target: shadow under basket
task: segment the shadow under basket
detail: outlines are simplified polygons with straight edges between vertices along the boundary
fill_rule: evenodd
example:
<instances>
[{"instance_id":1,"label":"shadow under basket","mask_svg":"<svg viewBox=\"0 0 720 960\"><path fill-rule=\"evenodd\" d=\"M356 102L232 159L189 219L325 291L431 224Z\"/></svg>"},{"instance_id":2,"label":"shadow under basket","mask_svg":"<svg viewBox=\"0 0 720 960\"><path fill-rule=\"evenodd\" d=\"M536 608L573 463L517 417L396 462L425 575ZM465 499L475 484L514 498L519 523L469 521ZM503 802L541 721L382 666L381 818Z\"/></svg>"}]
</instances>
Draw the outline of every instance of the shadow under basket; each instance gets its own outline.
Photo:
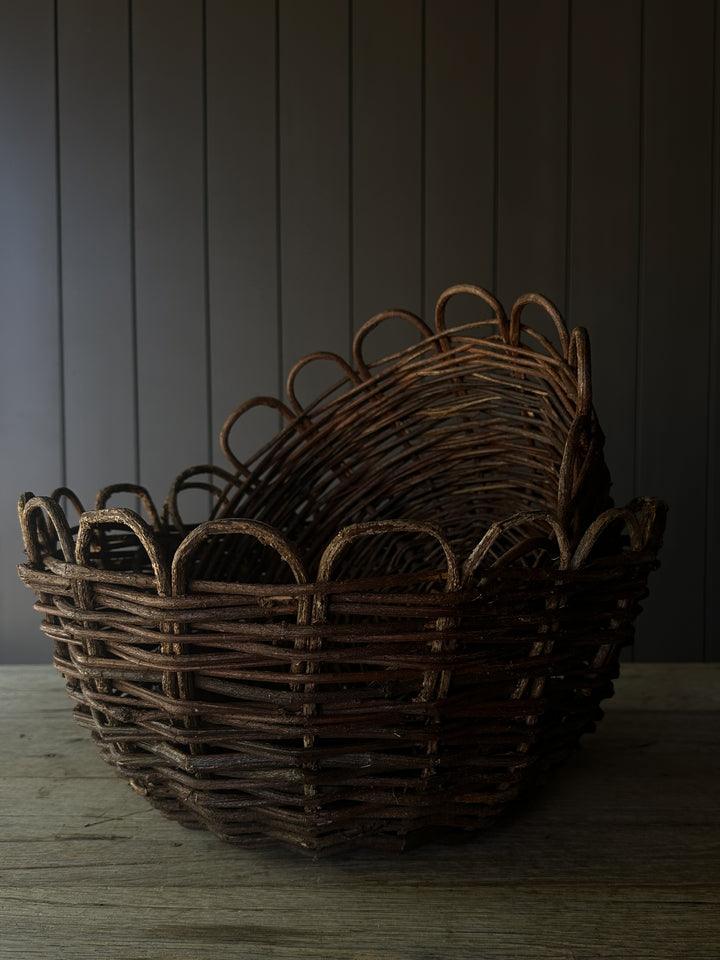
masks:
<instances>
[{"instance_id":1,"label":"shadow under basket","mask_svg":"<svg viewBox=\"0 0 720 960\"><path fill-rule=\"evenodd\" d=\"M104 758L164 815L244 846L287 843L317 858L361 847L398 851L418 842L472 836L566 756L602 715L598 703L608 697L661 544L666 506L658 500L639 499L620 509L612 505L601 432L592 405L587 333L568 331L552 303L533 293L520 298L509 314L483 289L465 284L445 291L436 308L435 331L408 311L388 311L370 319L355 337L353 366L330 352L311 354L289 376L287 403L263 397L245 402L226 420L220 439L231 469L202 465L178 476L160 512L144 489L129 483L106 487L88 512L66 487L47 497L21 496L20 517L27 555L19 576L37 593L43 631L55 642L54 664L65 677L77 720L89 729ZM251 459L241 463L230 446L242 416L256 406L269 406L287 422ZM410 321L421 341L377 362L365 362L363 347L367 334L382 322ZM303 408L295 394L296 379L309 363L339 367L334 384ZM473 295L492 318L447 329L444 309L455 294ZM550 337L520 322L527 304L545 313ZM204 504L205 522L190 525L180 515L179 502ZM121 494L137 509L107 506Z\"/></svg>"}]
</instances>

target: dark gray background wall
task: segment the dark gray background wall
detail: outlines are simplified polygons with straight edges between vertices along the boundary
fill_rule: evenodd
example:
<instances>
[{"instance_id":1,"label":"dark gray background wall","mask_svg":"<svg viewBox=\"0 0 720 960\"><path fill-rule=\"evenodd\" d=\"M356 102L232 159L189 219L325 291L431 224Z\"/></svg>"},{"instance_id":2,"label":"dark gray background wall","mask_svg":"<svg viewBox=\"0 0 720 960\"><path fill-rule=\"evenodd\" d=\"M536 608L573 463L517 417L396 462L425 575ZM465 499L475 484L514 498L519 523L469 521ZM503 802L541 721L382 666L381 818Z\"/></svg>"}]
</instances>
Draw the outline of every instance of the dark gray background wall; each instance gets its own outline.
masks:
<instances>
[{"instance_id":1,"label":"dark gray background wall","mask_svg":"<svg viewBox=\"0 0 720 960\"><path fill-rule=\"evenodd\" d=\"M287 370L304 352L325 347L347 356L353 330L378 310L399 305L427 315L440 292L455 281L474 281L495 291L508 307L519 294L536 289L554 300L572 324L589 327L593 344L596 405L606 433L618 502L636 493L661 495L672 504L663 567L655 577L635 648L638 660L716 659L720 653L718 578L720 447L718 443L718 317L720 49L718 3L707 0L235 0L0 0L0 450L0 588L2 653L7 661L49 660L50 652L14 567L23 558L14 509L20 491L47 492L67 481L90 506L97 487L118 480L140 481L160 500L180 468L221 456L215 439L226 414L251 394L279 394ZM400 326L371 340L376 353L407 342ZM241 444L248 454L260 436L252 431Z\"/></svg>"}]
</instances>

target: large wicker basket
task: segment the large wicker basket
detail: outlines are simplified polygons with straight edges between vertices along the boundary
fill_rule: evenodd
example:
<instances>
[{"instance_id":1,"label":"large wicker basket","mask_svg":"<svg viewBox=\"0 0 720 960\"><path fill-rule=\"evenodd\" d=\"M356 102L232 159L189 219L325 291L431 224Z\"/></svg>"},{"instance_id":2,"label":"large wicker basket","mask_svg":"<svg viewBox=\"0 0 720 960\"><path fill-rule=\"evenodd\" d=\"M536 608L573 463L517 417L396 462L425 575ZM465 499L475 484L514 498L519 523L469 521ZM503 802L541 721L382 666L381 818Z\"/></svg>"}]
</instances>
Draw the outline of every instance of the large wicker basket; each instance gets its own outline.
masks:
<instances>
[{"instance_id":1,"label":"large wicker basket","mask_svg":"<svg viewBox=\"0 0 720 960\"><path fill-rule=\"evenodd\" d=\"M550 302L534 294L518 299L508 320L500 304L481 288L465 285L446 290L436 307L436 331L407 311L388 311L370 320L354 339L354 368L332 353L314 353L295 366L288 381L289 405L263 397L244 403L226 422L220 439L233 470L202 465L177 478L160 514L143 488L123 483L101 490L94 510L85 512L74 493L62 487L49 497L22 496L19 513L28 558L19 575L37 593L43 631L55 641L54 664L65 677L78 721L89 728L104 757L164 814L238 844L290 843L317 857L362 846L398 850L416 842L473 834L572 750L600 716L599 701L611 695L620 648L629 642L662 537L665 505L645 498L618 510L611 505L601 432L591 403L588 339L583 329L568 330ZM242 464L228 441L241 414L258 404L276 408L288 422L253 458ZM410 320L423 336L420 342L374 364L363 359L364 338L381 320ZM342 379L303 409L295 395L296 374L314 359L337 363ZM493 310L490 320L445 329L445 307L456 293L474 294ZM181 492L199 488L213 505L207 522L186 526L177 507ZM519 321L528 302L541 306L554 321L560 346ZM133 494L138 511L106 505L119 492ZM75 527L65 518L62 501L80 513Z\"/></svg>"}]
</instances>

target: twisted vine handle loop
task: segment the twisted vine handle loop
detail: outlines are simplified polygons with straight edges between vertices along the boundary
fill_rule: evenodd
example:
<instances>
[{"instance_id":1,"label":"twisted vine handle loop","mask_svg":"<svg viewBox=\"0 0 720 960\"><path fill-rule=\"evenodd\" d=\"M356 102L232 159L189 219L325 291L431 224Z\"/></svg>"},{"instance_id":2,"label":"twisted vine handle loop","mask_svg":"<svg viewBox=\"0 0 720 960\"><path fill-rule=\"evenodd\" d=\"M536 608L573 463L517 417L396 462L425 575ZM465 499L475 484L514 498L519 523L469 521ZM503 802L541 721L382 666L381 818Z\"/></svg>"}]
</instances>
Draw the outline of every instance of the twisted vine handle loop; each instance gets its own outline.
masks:
<instances>
[{"instance_id":1,"label":"twisted vine handle loop","mask_svg":"<svg viewBox=\"0 0 720 960\"><path fill-rule=\"evenodd\" d=\"M535 293L527 293L518 298L512 308L508 333L508 345L515 347L519 346L521 329L520 318L523 310L530 302L539 306L550 316L554 323L561 343L563 356L567 359L569 348L569 335L567 327L560 313L551 301L542 295Z\"/></svg>"},{"instance_id":2,"label":"twisted vine handle loop","mask_svg":"<svg viewBox=\"0 0 720 960\"><path fill-rule=\"evenodd\" d=\"M296 378L302 369L311 362L317 360L330 360L337 364L348 379L357 385L363 382L357 372L339 355L330 351L317 351L304 357L296 363L290 371L287 379L286 390L291 407L298 416L303 415L304 409L297 399L294 388Z\"/></svg>"},{"instance_id":3,"label":"twisted vine handle loop","mask_svg":"<svg viewBox=\"0 0 720 960\"><path fill-rule=\"evenodd\" d=\"M490 305L494 312L502 338L507 343L509 335L506 315L502 304L488 291L481 287L471 284L459 284L450 287L442 293L436 304L435 313L435 324L438 334L446 331L445 318L446 307L451 298L461 293L467 293L480 298Z\"/></svg>"},{"instance_id":4,"label":"twisted vine handle loop","mask_svg":"<svg viewBox=\"0 0 720 960\"><path fill-rule=\"evenodd\" d=\"M579 327L572 330L570 337L567 359L569 365L575 368L577 377L578 393L578 415L583 416L589 415L592 405L592 390L590 344L586 328Z\"/></svg>"},{"instance_id":5,"label":"twisted vine handle loop","mask_svg":"<svg viewBox=\"0 0 720 960\"><path fill-rule=\"evenodd\" d=\"M70 487L61 486L52 491L50 496L55 500L59 502L64 497L72 505L79 518L86 511L79 497Z\"/></svg>"},{"instance_id":6,"label":"twisted vine handle loop","mask_svg":"<svg viewBox=\"0 0 720 960\"><path fill-rule=\"evenodd\" d=\"M463 570L463 586L467 587L477 568L484 564L489 552L500 537L509 530L527 523L544 525L548 531L556 540L559 552L559 564L558 569L563 570L569 566L570 560L570 546L567 535L559 518L551 513L540 511L527 511L517 513L505 519L492 524L472 551L465 563ZM497 561L494 561L490 566L497 566Z\"/></svg>"},{"instance_id":7,"label":"twisted vine handle loop","mask_svg":"<svg viewBox=\"0 0 720 960\"><path fill-rule=\"evenodd\" d=\"M191 557L204 542L214 537L240 534L250 536L265 546L273 549L290 568L296 583L301 584L307 583L307 574L303 563L295 550L275 528L265 522L241 518L225 518L205 522L199 525L186 536L175 552L171 569L172 595L176 597L185 595L187 591ZM298 601L298 624L307 625L309 621L310 603L309 596L299 596Z\"/></svg>"},{"instance_id":8,"label":"twisted vine handle loop","mask_svg":"<svg viewBox=\"0 0 720 960\"><path fill-rule=\"evenodd\" d=\"M603 532L614 523L621 522L627 531L632 551L639 552L643 547L644 542L642 525L632 510L628 508L610 508L597 517L585 532L576 549L571 561L571 569L579 569L584 565L598 541Z\"/></svg>"},{"instance_id":9,"label":"twisted vine handle loop","mask_svg":"<svg viewBox=\"0 0 720 960\"><path fill-rule=\"evenodd\" d=\"M117 483L105 487L98 492L95 505L95 510L103 510L112 496L118 493L129 493L137 497L142 503L145 508L153 530L158 532L161 528L160 517L150 494L144 486L128 483Z\"/></svg>"},{"instance_id":10,"label":"twisted vine handle loop","mask_svg":"<svg viewBox=\"0 0 720 960\"><path fill-rule=\"evenodd\" d=\"M363 380L371 379L372 374L364 359L362 352L362 344L368 334L383 321L393 318L405 319L412 323L421 333L424 339L433 338L433 333L429 326L419 317L412 312L400 309L392 309L378 313L363 324L356 334L353 343L353 357L358 371ZM435 344L439 353L442 349L441 345Z\"/></svg>"},{"instance_id":11,"label":"twisted vine handle loop","mask_svg":"<svg viewBox=\"0 0 720 960\"><path fill-rule=\"evenodd\" d=\"M234 410L226 420L221 429L220 436L220 447L228 460L243 476L250 476L250 471L234 454L229 445L229 435L236 422L249 410L255 407L262 406L279 411L288 422L298 424L298 428L302 429L294 413L279 399L269 396L259 396L247 400Z\"/></svg>"},{"instance_id":12,"label":"twisted vine handle loop","mask_svg":"<svg viewBox=\"0 0 720 960\"><path fill-rule=\"evenodd\" d=\"M459 565L453 548L440 527L423 521L403 520L379 520L350 525L340 530L323 552L319 565L318 583L330 582L338 561L352 543L363 537L381 534L417 534L429 536L439 542L444 554L447 568L446 593L457 591L461 583ZM420 702L426 702L432 699L442 699L447 695L452 674L451 670L428 670L424 672L421 688L415 699ZM435 623L436 632L430 643L431 652L436 653L454 647L454 638L447 639L443 634L453 626L452 618L445 616L437 619ZM325 621L328 597L320 593L315 599L313 607L313 624L320 624Z\"/></svg>"},{"instance_id":13,"label":"twisted vine handle loop","mask_svg":"<svg viewBox=\"0 0 720 960\"><path fill-rule=\"evenodd\" d=\"M87 512L81 517L75 547L75 560L77 564L83 566L87 564L93 540L94 527L110 524L127 527L137 538L147 554L154 572L159 596L169 596L170 579L168 571L160 545L151 526L134 511L126 508L108 508Z\"/></svg>"},{"instance_id":14,"label":"twisted vine handle loop","mask_svg":"<svg viewBox=\"0 0 720 960\"><path fill-rule=\"evenodd\" d=\"M221 467L210 464L189 467L176 477L171 486L163 507L163 520L165 524L172 524L178 531L186 531L190 528L184 523L178 507L178 496L184 490L194 489L208 492L215 498L214 513L220 510L228 504L228 492L236 486L236 476ZM210 476L215 477L224 482L224 487L209 481L191 479L200 476Z\"/></svg>"},{"instance_id":15,"label":"twisted vine handle loop","mask_svg":"<svg viewBox=\"0 0 720 960\"><path fill-rule=\"evenodd\" d=\"M53 548L50 541L46 518L52 526L66 562L73 563L75 547L70 529L65 514L57 501L51 497L34 496L30 493L21 495L18 506L18 510L24 544L30 565L37 569L41 569L43 548L49 553ZM40 540L46 541L42 546Z\"/></svg>"},{"instance_id":16,"label":"twisted vine handle loop","mask_svg":"<svg viewBox=\"0 0 720 960\"><path fill-rule=\"evenodd\" d=\"M410 533L427 535L435 539L443 549L447 565L447 577L446 590L450 592L458 589L460 582L459 566L452 547L440 527L423 521L401 520L379 520L353 524L341 529L326 547L320 560L318 572L318 582L325 583L331 580L338 561L351 544L362 537L393 533L401 534ZM314 622L323 622L328 598L321 594L316 597L313 618Z\"/></svg>"}]
</instances>

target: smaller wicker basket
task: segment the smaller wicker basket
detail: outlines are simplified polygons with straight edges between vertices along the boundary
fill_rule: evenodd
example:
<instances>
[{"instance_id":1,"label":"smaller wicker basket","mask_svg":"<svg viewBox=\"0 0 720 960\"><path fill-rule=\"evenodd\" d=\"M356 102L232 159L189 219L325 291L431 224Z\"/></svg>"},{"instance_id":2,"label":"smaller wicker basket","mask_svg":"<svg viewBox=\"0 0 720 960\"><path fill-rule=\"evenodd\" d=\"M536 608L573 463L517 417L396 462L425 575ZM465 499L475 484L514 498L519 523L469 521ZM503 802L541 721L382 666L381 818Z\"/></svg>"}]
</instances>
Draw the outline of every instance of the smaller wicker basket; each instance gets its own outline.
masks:
<instances>
[{"instance_id":1,"label":"smaller wicker basket","mask_svg":"<svg viewBox=\"0 0 720 960\"><path fill-rule=\"evenodd\" d=\"M398 850L421 841L472 835L571 751L600 716L599 702L611 694L620 650L628 642L662 538L666 507L650 498L613 508L600 429L592 406L588 341L584 329L568 331L554 306L534 293L517 300L508 319L500 303L479 287L464 285L447 290L436 305L436 331L407 311L389 311L372 318L355 337L353 367L331 352L311 354L288 377L288 404L260 397L241 405L225 423L220 441L233 469L202 465L180 474L160 512L142 487L122 483L101 490L94 509L86 512L72 491L61 487L49 497L21 496L19 510L27 557L19 576L37 593L43 631L55 642L54 664L65 677L78 722L89 728L105 759L165 815L247 847L284 842L317 857L359 847ZM258 404L279 410L288 424L245 464L233 454L229 438L242 414ZM383 320L408 320L422 333L420 342L373 364L363 359L364 338ZM296 377L310 361L333 361L340 369L340 381L303 408L295 396ZM446 330L446 303L456 293L473 294L492 309L491 319ZM188 526L179 512L179 496L189 489L208 490L209 520ZM529 302L544 308L554 322L559 346L520 321ZM117 493L137 497L137 510L107 507ZM66 518L62 501L80 514L76 527Z\"/></svg>"}]
</instances>

